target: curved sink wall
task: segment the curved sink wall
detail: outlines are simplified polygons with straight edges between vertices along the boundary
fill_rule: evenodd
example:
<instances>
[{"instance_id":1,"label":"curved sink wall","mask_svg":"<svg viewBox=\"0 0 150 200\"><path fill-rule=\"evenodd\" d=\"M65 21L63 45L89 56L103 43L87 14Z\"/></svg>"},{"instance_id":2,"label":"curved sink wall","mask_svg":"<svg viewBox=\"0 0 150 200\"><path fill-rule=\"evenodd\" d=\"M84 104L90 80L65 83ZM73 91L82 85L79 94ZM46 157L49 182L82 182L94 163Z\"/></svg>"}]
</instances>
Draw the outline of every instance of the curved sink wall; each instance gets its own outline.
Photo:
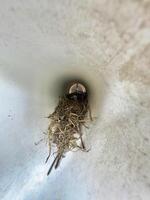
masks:
<instances>
[{"instance_id":1,"label":"curved sink wall","mask_svg":"<svg viewBox=\"0 0 150 200\"><path fill-rule=\"evenodd\" d=\"M149 56L150 50L149 1L119 1L115 0L109 1L105 0L69 1L33 1L6 0L0 7L0 103L0 182L0 199L5 200L42 200L71 200L97 200L101 199L118 200L137 200L141 199L146 200L150 199L150 133L149 121L150 117L150 70ZM33 144L41 139L48 126L48 121L45 117L52 112L56 106L62 83L71 77L76 77L86 82L90 89L90 102L92 114L96 118L88 130L84 130L85 143L91 150L87 153L82 152L70 153L64 158L58 170L54 170L48 178L46 174L51 162L46 165L44 163L47 153L47 145L43 142L37 146Z\"/></svg>"}]
</instances>

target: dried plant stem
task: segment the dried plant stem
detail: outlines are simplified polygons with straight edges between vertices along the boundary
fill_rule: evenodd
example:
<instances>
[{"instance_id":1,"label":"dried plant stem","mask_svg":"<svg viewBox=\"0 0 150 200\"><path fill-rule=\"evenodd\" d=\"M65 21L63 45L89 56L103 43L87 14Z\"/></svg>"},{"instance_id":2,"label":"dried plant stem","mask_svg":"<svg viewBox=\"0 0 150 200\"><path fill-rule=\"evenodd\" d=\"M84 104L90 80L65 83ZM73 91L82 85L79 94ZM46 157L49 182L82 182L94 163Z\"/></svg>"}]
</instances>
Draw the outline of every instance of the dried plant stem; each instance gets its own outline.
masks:
<instances>
[{"instance_id":1,"label":"dried plant stem","mask_svg":"<svg viewBox=\"0 0 150 200\"><path fill-rule=\"evenodd\" d=\"M47 158L46 159L46 163L50 157L51 153L51 147L54 143L57 150L57 154L48 171L47 175L49 175L53 167L57 168L59 165L62 158L66 152L71 151L76 149L80 149L84 151L86 151L82 136L82 126L89 128L85 125L86 121L87 112L89 111L89 116L92 121L92 119L91 112L88 105L87 99L83 101L73 100L66 97L61 97L63 98L59 98L59 102L54 112L50 115L48 117L51 121L48 130L48 141L49 153ZM80 140L81 146L77 145L79 140Z\"/></svg>"}]
</instances>

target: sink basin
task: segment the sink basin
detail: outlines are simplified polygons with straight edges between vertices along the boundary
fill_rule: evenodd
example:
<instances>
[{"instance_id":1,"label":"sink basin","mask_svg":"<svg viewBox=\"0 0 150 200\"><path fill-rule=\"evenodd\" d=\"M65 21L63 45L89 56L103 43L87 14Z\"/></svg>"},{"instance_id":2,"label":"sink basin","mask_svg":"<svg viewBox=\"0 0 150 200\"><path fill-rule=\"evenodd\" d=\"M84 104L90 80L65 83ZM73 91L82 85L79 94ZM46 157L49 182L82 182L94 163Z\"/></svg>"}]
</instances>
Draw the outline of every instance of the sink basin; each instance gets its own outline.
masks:
<instances>
[{"instance_id":1,"label":"sink basin","mask_svg":"<svg viewBox=\"0 0 150 200\"><path fill-rule=\"evenodd\" d=\"M0 176L0 200L42 200L97 200L101 199L108 200L128 200L150 200L150 128L149 124L150 118L150 65L149 60L150 50L149 1L118 1L114 0L110 2L106 0L68 1L32 1L6 0L0 7L0 97ZM85 145L91 151L87 152L80 151L67 153L57 170L53 170L49 176L46 175L53 159L53 155L47 164L44 163L48 153L48 148L44 134L47 130L49 121L46 117L54 111L58 98L62 91L62 86L64 82L71 79L79 79L84 81L90 89L90 106L94 120L89 123L89 129L83 129ZM34 144L43 139L39 144Z\"/></svg>"}]
</instances>

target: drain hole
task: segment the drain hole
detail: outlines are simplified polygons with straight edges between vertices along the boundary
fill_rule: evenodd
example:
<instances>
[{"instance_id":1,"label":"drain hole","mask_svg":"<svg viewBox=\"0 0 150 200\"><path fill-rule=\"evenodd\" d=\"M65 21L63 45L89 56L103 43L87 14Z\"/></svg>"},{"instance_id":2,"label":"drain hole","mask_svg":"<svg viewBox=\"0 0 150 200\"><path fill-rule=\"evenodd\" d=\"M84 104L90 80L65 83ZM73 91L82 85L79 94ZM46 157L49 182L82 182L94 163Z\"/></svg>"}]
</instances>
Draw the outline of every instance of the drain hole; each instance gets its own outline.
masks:
<instances>
[{"instance_id":1,"label":"drain hole","mask_svg":"<svg viewBox=\"0 0 150 200\"><path fill-rule=\"evenodd\" d=\"M68 83L70 84L66 87L68 88L66 96L67 97L70 99L74 100L83 101L87 100L88 95L87 94L86 88L82 83L78 82L74 82L72 83Z\"/></svg>"},{"instance_id":2,"label":"drain hole","mask_svg":"<svg viewBox=\"0 0 150 200\"><path fill-rule=\"evenodd\" d=\"M78 93L86 93L86 88L84 87L85 86L78 82L76 83L74 83L69 89L69 94L77 92Z\"/></svg>"}]
</instances>

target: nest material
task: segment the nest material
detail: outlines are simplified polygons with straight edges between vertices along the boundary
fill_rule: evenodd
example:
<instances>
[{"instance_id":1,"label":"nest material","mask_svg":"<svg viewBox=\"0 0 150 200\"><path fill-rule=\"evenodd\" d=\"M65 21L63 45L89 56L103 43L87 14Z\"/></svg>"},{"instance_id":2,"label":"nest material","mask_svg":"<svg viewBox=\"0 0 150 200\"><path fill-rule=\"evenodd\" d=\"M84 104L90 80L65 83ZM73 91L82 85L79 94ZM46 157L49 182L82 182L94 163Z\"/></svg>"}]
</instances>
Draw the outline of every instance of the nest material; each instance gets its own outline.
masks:
<instances>
[{"instance_id":1,"label":"nest material","mask_svg":"<svg viewBox=\"0 0 150 200\"><path fill-rule=\"evenodd\" d=\"M59 99L59 101L58 106L56 107L54 112L48 117L51 121L48 130L49 155L48 156L46 160L46 162L47 162L51 154L51 148L52 144L54 144L56 148L56 156L48 172L47 173L48 176L52 169L54 166L56 170L57 166L58 167L61 160L64 156L66 152L71 151L77 149L86 150L82 139L82 132L81 130L82 126L87 126L85 125L86 121L86 117L88 110L88 103L87 99L82 100L74 99L70 99L66 96ZM80 145L79 143L80 140Z\"/></svg>"}]
</instances>

